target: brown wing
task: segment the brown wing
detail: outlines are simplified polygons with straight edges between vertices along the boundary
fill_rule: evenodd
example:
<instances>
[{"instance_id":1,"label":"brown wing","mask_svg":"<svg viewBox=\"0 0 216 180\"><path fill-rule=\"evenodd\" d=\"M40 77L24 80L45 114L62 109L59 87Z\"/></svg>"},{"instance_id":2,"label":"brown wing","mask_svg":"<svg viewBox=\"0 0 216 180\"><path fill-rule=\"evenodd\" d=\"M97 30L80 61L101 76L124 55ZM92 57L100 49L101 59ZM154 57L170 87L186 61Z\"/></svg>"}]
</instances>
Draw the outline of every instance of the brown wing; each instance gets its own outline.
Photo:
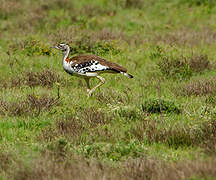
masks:
<instances>
[{"instance_id":1,"label":"brown wing","mask_svg":"<svg viewBox=\"0 0 216 180\"><path fill-rule=\"evenodd\" d=\"M117 64L106 60L98 56L94 55L80 55L78 56L77 56L70 58L70 61L73 61L73 64L77 64L77 63L79 64L92 61L98 61L100 64L108 67L112 70L122 72L127 72L127 69Z\"/></svg>"}]
</instances>

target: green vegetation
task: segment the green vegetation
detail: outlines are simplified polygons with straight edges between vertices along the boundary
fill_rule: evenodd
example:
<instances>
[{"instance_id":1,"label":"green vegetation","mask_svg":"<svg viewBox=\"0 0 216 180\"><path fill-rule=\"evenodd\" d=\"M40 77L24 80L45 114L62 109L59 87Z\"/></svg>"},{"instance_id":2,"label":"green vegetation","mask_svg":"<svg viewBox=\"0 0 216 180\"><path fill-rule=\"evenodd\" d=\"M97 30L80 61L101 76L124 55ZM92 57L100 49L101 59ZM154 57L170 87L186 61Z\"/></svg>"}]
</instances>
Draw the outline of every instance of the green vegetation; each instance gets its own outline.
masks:
<instances>
[{"instance_id":1,"label":"green vegetation","mask_svg":"<svg viewBox=\"0 0 216 180\"><path fill-rule=\"evenodd\" d=\"M214 1L208 0L104 0L89 1L57 0L38 1L24 0L3 0L0 4L0 155L0 179L133 179L216 179L216 69L215 32L216 5ZM68 43L71 47L71 56L79 54L95 54L124 66L135 78L130 79L120 75L103 74L107 82L88 99L85 82L76 77L72 77L63 71L61 60L63 54L49 47L61 42ZM95 85L98 80L92 79L90 84Z\"/></svg>"}]
</instances>

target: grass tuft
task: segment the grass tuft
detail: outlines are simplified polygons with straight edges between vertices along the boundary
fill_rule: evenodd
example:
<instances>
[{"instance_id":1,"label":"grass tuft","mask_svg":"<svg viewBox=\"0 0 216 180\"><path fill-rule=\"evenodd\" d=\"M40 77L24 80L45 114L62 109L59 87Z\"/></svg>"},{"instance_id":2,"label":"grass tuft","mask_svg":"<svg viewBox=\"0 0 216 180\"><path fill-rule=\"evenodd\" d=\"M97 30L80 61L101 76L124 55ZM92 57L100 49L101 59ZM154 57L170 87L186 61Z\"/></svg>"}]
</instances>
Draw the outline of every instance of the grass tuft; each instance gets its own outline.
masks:
<instances>
[{"instance_id":1,"label":"grass tuft","mask_svg":"<svg viewBox=\"0 0 216 180\"><path fill-rule=\"evenodd\" d=\"M175 90L177 95L190 96L194 95L195 96L209 95L214 94L216 93L216 78L213 78L209 79L198 79L198 80L187 83L181 86L180 86L178 90Z\"/></svg>"},{"instance_id":2,"label":"grass tuft","mask_svg":"<svg viewBox=\"0 0 216 180\"><path fill-rule=\"evenodd\" d=\"M165 56L162 55L162 59L158 64L159 68L164 75L168 78L181 79L188 79L195 73L201 73L206 70L209 70L211 67L209 60L207 55L194 55L188 58L182 56L177 58Z\"/></svg>"},{"instance_id":3,"label":"grass tuft","mask_svg":"<svg viewBox=\"0 0 216 180\"><path fill-rule=\"evenodd\" d=\"M49 127L46 128L42 130L42 133L38 138L39 141L44 140L47 142L53 141L57 139L58 138L63 137L68 139L72 139L71 138L75 140L81 135L85 128L81 121L75 118L74 116L70 115L71 116L67 116L64 118L59 118L53 126Z\"/></svg>"},{"instance_id":4,"label":"grass tuft","mask_svg":"<svg viewBox=\"0 0 216 180\"><path fill-rule=\"evenodd\" d=\"M2 100L0 102L0 114L3 115L17 116L28 115L38 115L42 112L40 111L45 111L50 110L52 106L56 105L58 102L58 100L53 98L46 95L43 95L39 97L34 96L36 95L31 94L29 95L27 95L26 99L22 101L17 102L6 102Z\"/></svg>"},{"instance_id":5,"label":"grass tuft","mask_svg":"<svg viewBox=\"0 0 216 180\"><path fill-rule=\"evenodd\" d=\"M64 117L57 119L57 120L53 126L45 128L42 132L41 136L38 137L39 141L40 139L44 139L46 141L52 141L58 138L63 137L67 139L71 139L71 138L75 140L79 139L81 134L86 130L90 128L96 128L105 124L109 122L109 118L105 116L105 114L104 113L94 109L95 108L88 108L83 110L77 115L69 115L63 118Z\"/></svg>"},{"instance_id":6,"label":"grass tuft","mask_svg":"<svg viewBox=\"0 0 216 180\"><path fill-rule=\"evenodd\" d=\"M0 152L0 171L3 171L1 170L6 171L9 167L10 169L10 166L12 162L13 158L11 154L4 152Z\"/></svg>"},{"instance_id":7,"label":"grass tuft","mask_svg":"<svg viewBox=\"0 0 216 180\"><path fill-rule=\"evenodd\" d=\"M195 55L197 56L192 56L189 61L189 63L190 69L194 72L196 72L200 73L206 70L210 69L210 61L208 60L208 56L206 55Z\"/></svg>"},{"instance_id":8,"label":"grass tuft","mask_svg":"<svg viewBox=\"0 0 216 180\"><path fill-rule=\"evenodd\" d=\"M41 72L28 72L26 73L24 79L25 77L25 84L29 86L29 87L42 86L50 88L54 86L53 85L57 82L60 82L61 81L59 77L60 76L57 76L55 72L52 71L54 70L48 70L50 69L46 70L45 70Z\"/></svg>"},{"instance_id":9,"label":"grass tuft","mask_svg":"<svg viewBox=\"0 0 216 180\"><path fill-rule=\"evenodd\" d=\"M169 128L159 127L164 122L158 122L152 119L148 119L142 122L138 122L136 126L131 128L130 133L135 137L141 142L145 141L149 144L156 143L162 143L170 147L177 149L180 147L184 147L197 146L204 148L206 152L213 153L215 153L215 148L216 142L215 144L216 132L216 122L213 118L208 121L204 122L199 128L189 127L173 126Z\"/></svg>"},{"instance_id":10,"label":"grass tuft","mask_svg":"<svg viewBox=\"0 0 216 180\"><path fill-rule=\"evenodd\" d=\"M36 72L30 71L25 73L21 76L14 77L13 75L9 81L3 80L1 80L0 88L19 88L24 85L28 86L32 88L33 87L40 86L44 87L51 88L53 87L55 83L63 83L63 79L54 71L50 69L48 69L40 72Z\"/></svg>"},{"instance_id":11,"label":"grass tuft","mask_svg":"<svg viewBox=\"0 0 216 180\"><path fill-rule=\"evenodd\" d=\"M208 122L203 124L202 129L203 133L204 134L200 137L203 138L202 144L201 145L205 150L207 153L214 154L215 156L216 152L216 120L211 120Z\"/></svg>"},{"instance_id":12,"label":"grass tuft","mask_svg":"<svg viewBox=\"0 0 216 180\"><path fill-rule=\"evenodd\" d=\"M92 108L88 108L84 110L81 114L81 120L82 118L83 122L87 122L90 126L90 127L95 128L98 126L102 125L106 123L107 123L108 119L106 119L104 112L96 110L97 109Z\"/></svg>"}]
</instances>

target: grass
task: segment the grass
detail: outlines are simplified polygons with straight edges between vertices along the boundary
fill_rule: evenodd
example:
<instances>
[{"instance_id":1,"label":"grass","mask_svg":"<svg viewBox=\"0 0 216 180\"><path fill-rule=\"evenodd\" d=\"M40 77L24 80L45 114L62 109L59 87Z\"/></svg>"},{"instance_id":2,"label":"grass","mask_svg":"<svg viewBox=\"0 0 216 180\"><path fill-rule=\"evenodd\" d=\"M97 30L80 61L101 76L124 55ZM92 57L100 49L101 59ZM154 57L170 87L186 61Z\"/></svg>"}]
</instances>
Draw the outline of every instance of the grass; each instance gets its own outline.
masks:
<instances>
[{"instance_id":1,"label":"grass","mask_svg":"<svg viewBox=\"0 0 216 180\"><path fill-rule=\"evenodd\" d=\"M172 1L166 0L148 1L138 0L134 1L128 0L79 1L63 0L30 2L29 0L11 1L4 0L0 5L0 152L0 179L147 179L215 179L216 152L215 148L216 136L216 88L215 79L216 57L214 40L215 36L215 23L216 9L214 1L196 0L191 1L177 0ZM78 78L72 77L63 71L61 61L62 53L49 48L60 42L65 42L71 45L71 56L81 54L95 54L127 67L129 73L135 75L133 80L120 75L103 74L107 82L87 100L85 82ZM98 83L96 79L91 79L92 86Z\"/></svg>"}]
</instances>

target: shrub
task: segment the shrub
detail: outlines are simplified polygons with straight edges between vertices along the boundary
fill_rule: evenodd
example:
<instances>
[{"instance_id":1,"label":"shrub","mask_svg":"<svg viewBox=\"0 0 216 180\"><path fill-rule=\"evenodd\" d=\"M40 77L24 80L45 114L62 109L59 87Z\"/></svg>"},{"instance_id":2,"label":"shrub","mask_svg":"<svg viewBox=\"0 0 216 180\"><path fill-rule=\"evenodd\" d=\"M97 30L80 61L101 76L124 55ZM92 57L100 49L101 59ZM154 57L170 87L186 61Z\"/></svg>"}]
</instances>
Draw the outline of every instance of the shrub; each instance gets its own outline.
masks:
<instances>
[{"instance_id":1,"label":"shrub","mask_svg":"<svg viewBox=\"0 0 216 180\"><path fill-rule=\"evenodd\" d=\"M171 101L161 100L161 101L158 99L149 99L145 101L144 101L142 105L142 110L143 112L152 113L160 113L160 107L161 105L161 109L163 113L175 113L179 114L181 112L180 108L176 105L175 104L175 103Z\"/></svg>"},{"instance_id":2,"label":"shrub","mask_svg":"<svg viewBox=\"0 0 216 180\"><path fill-rule=\"evenodd\" d=\"M85 155L85 157L94 157L99 159L104 158L114 161L118 161L124 158L125 157L130 156L135 158L139 156L140 155L139 152L143 150L143 146L139 143L134 141L135 142L130 142L126 143L124 142L110 143L105 145L104 143L95 143L87 145L83 145L78 151L80 153Z\"/></svg>"},{"instance_id":3,"label":"shrub","mask_svg":"<svg viewBox=\"0 0 216 180\"><path fill-rule=\"evenodd\" d=\"M119 116L124 118L128 120L135 120L139 117L140 117L137 111L133 109L126 108L124 109L123 108L119 109L118 111L116 111Z\"/></svg>"},{"instance_id":4,"label":"shrub","mask_svg":"<svg viewBox=\"0 0 216 180\"><path fill-rule=\"evenodd\" d=\"M14 42L9 45L9 47L12 51L21 50L27 55L30 56L41 56L43 55L50 56L54 53L52 53L52 49L46 44L35 39L30 37L23 41L18 42Z\"/></svg>"},{"instance_id":5,"label":"shrub","mask_svg":"<svg viewBox=\"0 0 216 180\"><path fill-rule=\"evenodd\" d=\"M32 39L25 41L25 43L24 50L28 56L32 56L34 55L38 56L43 55L51 56L52 54L51 48L41 42L38 42L40 41L33 39Z\"/></svg>"}]
</instances>

